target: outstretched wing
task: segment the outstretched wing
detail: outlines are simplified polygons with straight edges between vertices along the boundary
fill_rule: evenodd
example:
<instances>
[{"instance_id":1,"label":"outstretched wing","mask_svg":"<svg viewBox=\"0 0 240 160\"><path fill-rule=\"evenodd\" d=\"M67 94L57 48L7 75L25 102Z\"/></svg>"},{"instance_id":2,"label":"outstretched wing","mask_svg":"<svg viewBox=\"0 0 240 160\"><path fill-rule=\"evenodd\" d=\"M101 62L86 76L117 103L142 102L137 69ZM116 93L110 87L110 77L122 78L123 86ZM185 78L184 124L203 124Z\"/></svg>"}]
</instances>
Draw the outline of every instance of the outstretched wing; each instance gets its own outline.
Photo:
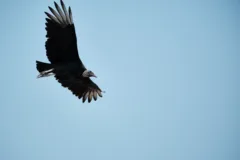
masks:
<instances>
[{"instance_id":1,"label":"outstretched wing","mask_svg":"<svg viewBox=\"0 0 240 160\"><path fill-rule=\"evenodd\" d=\"M65 74L61 73L61 74L56 73L55 76L55 77L62 86L67 88L76 96L80 99L82 98L82 101L83 103L88 99L89 104L92 100L93 98L96 102L98 96L101 97L102 97L102 92L101 90L90 78L74 77L66 73Z\"/></svg>"},{"instance_id":2,"label":"outstretched wing","mask_svg":"<svg viewBox=\"0 0 240 160\"><path fill-rule=\"evenodd\" d=\"M69 7L68 12L62 0L61 1L62 10L55 1L54 3L57 10L57 11L50 7L49 8L52 13L53 14L50 14L46 12L44 13L49 17L47 18L46 19L46 29L47 33L46 37L48 38L45 45L47 53L47 56L49 60L52 64L63 63L71 62L76 61L80 62L83 66L83 64L80 59L78 53L77 44L77 40L75 32L75 29L72 16L71 8Z\"/></svg>"}]
</instances>

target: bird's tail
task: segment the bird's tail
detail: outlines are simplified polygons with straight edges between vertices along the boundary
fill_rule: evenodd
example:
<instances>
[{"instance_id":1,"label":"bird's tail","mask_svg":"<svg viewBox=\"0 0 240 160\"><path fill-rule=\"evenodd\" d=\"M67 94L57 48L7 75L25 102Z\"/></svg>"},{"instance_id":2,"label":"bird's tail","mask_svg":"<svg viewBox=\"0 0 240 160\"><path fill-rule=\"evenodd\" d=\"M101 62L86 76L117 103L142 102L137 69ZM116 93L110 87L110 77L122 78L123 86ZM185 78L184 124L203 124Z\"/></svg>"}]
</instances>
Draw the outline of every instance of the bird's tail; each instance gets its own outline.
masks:
<instances>
[{"instance_id":1,"label":"bird's tail","mask_svg":"<svg viewBox=\"0 0 240 160\"><path fill-rule=\"evenodd\" d=\"M50 76L54 74L52 71L54 70L53 66L50 64L38 61L36 61L36 67L40 74L37 76L37 78L46 77Z\"/></svg>"}]
</instances>

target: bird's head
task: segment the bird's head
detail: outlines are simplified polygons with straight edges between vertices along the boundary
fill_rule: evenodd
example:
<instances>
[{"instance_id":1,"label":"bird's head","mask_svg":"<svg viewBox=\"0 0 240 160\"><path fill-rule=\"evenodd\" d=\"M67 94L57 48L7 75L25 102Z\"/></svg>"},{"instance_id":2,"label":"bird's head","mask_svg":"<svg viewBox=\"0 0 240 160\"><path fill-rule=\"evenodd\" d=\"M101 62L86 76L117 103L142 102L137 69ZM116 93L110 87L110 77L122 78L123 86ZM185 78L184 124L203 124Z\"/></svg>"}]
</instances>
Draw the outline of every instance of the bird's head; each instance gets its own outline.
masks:
<instances>
[{"instance_id":1,"label":"bird's head","mask_svg":"<svg viewBox=\"0 0 240 160\"><path fill-rule=\"evenodd\" d=\"M93 77L97 78L97 77L93 72L89 70L85 70L82 75L84 77Z\"/></svg>"}]
</instances>

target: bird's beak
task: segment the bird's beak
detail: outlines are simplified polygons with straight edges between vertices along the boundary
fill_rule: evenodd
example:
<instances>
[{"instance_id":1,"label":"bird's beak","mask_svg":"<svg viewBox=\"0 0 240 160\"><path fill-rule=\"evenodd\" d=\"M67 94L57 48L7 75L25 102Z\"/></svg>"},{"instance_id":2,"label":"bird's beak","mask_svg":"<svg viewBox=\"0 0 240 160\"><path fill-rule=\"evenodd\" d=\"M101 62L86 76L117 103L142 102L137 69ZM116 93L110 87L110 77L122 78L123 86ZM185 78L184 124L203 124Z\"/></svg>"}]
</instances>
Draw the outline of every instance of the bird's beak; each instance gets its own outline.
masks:
<instances>
[{"instance_id":1,"label":"bird's beak","mask_svg":"<svg viewBox=\"0 0 240 160\"><path fill-rule=\"evenodd\" d=\"M92 77L98 78L97 77L93 72Z\"/></svg>"}]
</instances>

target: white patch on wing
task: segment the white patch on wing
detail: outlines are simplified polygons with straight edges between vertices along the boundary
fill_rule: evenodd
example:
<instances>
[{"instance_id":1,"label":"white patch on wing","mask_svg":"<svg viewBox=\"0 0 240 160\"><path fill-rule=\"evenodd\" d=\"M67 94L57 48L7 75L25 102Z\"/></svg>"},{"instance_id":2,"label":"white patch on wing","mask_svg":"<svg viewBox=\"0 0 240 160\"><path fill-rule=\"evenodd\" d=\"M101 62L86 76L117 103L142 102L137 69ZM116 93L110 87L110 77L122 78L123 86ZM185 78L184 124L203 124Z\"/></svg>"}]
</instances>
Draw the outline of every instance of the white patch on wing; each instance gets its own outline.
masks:
<instances>
[{"instance_id":1,"label":"white patch on wing","mask_svg":"<svg viewBox=\"0 0 240 160\"><path fill-rule=\"evenodd\" d=\"M66 27L68 25L72 25L73 23L72 12L70 6L67 12L67 10L65 5L62 0L60 1L62 8L62 10L60 6L55 2L54 1L55 7L57 11L56 12L53 8L49 7L48 7L52 13L54 15L48 14L50 13L45 12L48 17L53 21L59 24L63 27Z\"/></svg>"},{"instance_id":2,"label":"white patch on wing","mask_svg":"<svg viewBox=\"0 0 240 160\"><path fill-rule=\"evenodd\" d=\"M61 25L63 22L62 18L60 16L53 8L49 7L50 10L54 15L60 22Z\"/></svg>"},{"instance_id":3,"label":"white patch on wing","mask_svg":"<svg viewBox=\"0 0 240 160\"><path fill-rule=\"evenodd\" d=\"M62 19L62 22L66 24L68 24L66 22L66 18L63 13L61 9L55 1L54 3L56 8Z\"/></svg>"},{"instance_id":4,"label":"white patch on wing","mask_svg":"<svg viewBox=\"0 0 240 160\"><path fill-rule=\"evenodd\" d=\"M97 91L95 91L97 90L93 91L93 95L95 102L97 99Z\"/></svg>"},{"instance_id":5,"label":"white patch on wing","mask_svg":"<svg viewBox=\"0 0 240 160\"><path fill-rule=\"evenodd\" d=\"M65 6L65 5L62 0L61 1L61 5L65 15L67 24L71 24L70 21L67 10Z\"/></svg>"},{"instance_id":6,"label":"white patch on wing","mask_svg":"<svg viewBox=\"0 0 240 160\"><path fill-rule=\"evenodd\" d=\"M97 90L98 95L101 97L102 97L101 91L99 90Z\"/></svg>"},{"instance_id":7,"label":"white patch on wing","mask_svg":"<svg viewBox=\"0 0 240 160\"><path fill-rule=\"evenodd\" d=\"M88 98L88 102L91 102L93 96L93 92L92 91L88 91L90 92Z\"/></svg>"},{"instance_id":8,"label":"white patch on wing","mask_svg":"<svg viewBox=\"0 0 240 160\"><path fill-rule=\"evenodd\" d=\"M83 102L85 102L88 96L89 92L86 92L83 98Z\"/></svg>"}]
</instances>

